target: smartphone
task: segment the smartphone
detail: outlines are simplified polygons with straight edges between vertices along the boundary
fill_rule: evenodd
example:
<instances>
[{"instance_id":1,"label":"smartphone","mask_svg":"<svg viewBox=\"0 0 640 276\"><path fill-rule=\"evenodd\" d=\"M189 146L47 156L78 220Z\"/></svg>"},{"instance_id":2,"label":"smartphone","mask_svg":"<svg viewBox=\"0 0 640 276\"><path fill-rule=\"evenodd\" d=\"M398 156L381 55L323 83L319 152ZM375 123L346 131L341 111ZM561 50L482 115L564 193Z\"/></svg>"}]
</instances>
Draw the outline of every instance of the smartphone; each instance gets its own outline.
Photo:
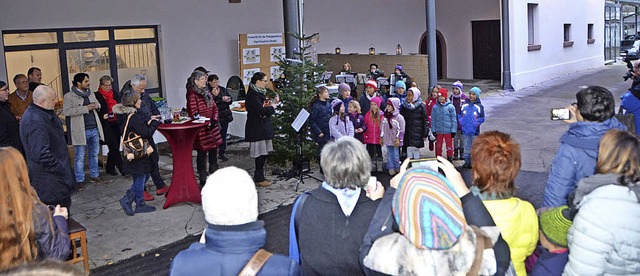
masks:
<instances>
[{"instance_id":1,"label":"smartphone","mask_svg":"<svg viewBox=\"0 0 640 276\"><path fill-rule=\"evenodd\" d=\"M438 172L439 168L438 167L438 160L435 158L425 158L423 159L414 159L410 160L410 162L408 166L410 169L411 167L418 168L426 168L430 170Z\"/></svg>"},{"instance_id":2,"label":"smartphone","mask_svg":"<svg viewBox=\"0 0 640 276\"><path fill-rule=\"evenodd\" d=\"M569 120L571 116L570 117L570 113L569 109L565 108L555 108L551 110L551 120Z\"/></svg>"},{"instance_id":3,"label":"smartphone","mask_svg":"<svg viewBox=\"0 0 640 276\"><path fill-rule=\"evenodd\" d=\"M375 176L371 176L367 184L367 189L369 192L373 192L377 190L377 178Z\"/></svg>"}]
</instances>

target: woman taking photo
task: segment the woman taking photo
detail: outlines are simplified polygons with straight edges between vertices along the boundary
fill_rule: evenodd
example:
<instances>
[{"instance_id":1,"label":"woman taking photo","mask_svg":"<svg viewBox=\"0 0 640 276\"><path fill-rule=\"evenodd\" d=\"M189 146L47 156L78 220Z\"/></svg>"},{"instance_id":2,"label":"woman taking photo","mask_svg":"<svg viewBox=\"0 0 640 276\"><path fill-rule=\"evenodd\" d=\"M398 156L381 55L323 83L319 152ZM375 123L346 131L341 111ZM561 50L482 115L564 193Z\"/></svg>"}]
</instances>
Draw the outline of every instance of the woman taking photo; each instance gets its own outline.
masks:
<instances>
[{"instance_id":1,"label":"woman taking photo","mask_svg":"<svg viewBox=\"0 0 640 276\"><path fill-rule=\"evenodd\" d=\"M246 97L245 105L247 113L247 118L245 126L245 141L249 142L249 149L250 157L255 159L255 168L253 179L257 186L264 187L270 186L271 182L265 177L264 171L264 167L269 152L273 151L273 146L272 141L274 133L271 117L274 113L279 100L278 96L274 99L269 100L266 98L267 86L269 80L265 73L261 72L256 72L252 77Z\"/></svg>"},{"instance_id":2,"label":"woman taking photo","mask_svg":"<svg viewBox=\"0 0 640 276\"><path fill-rule=\"evenodd\" d=\"M136 213L146 213L155 211L156 207L146 205L143 194L146 181L150 178L150 173L156 168L157 164L150 156L126 161L123 166L124 172L131 175L133 179L133 183L131 187L119 201L120 204L127 215L132 216ZM153 117L147 121L144 121L143 115L138 112L141 106L140 94L134 91L122 94L122 103L114 105L113 110L115 114L121 131L126 138L132 133L139 135L142 138L147 139L153 148L156 148L154 144L152 136L159 124L158 120ZM135 212L132 208L132 204L135 200L136 205Z\"/></svg>"},{"instance_id":3,"label":"woman taking photo","mask_svg":"<svg viewBox=\"0 0 640 276\"><path fill-rule=\"evenodd\" d=\"M582 179L578 184L573 199L568 201L572 210L577 212L567 237L569 252L569 259L564 271L564 275L637 275L640 271L640 231L638 227L640 219L640 137L627 131L617 130L610 130L600 139L598 156L595 175Z\"/></svg>"},{"instance_id":4,"label":"woman taking photo","mask_svg":"<svg viewBox=\"0 0 640 276\"><path fill-rule=\"evenodd\" d=\"M187 101L187 110L190 117L194 118L196 114L202 117L210 118L210 123L208 127L201 128L197 134L194 142L193 147L197 152L197 168L199 176L200 187L205 185L207 176L218 169L217 158L217 148L222 144L222 140L218 123L218 109L214 99L214 95L206 88L207 80L207 74L199 70L194 70L188 80L186 97ZM209 165L208 174L206 163L207 155Z\"/></svg>"},{"instance_id":5,"label":"woman taking photo","mask_svg":"<svg viewBox=\"0 0 640 276\"><path fill-rule=\"evenodd\" d=\"M47 206L39 200L34 189L30 185L25 160L19 151L11 147L1 147L0 152L0 174L3 178L0 182L0 191L4 199L0 201L0 270L2 270L25 263L48 258L52 258L64 261L70 255L70 240L68 235L67 220L68 214L66 208L58 206Z\"/></svg>"},{"instance_id":6,"label":"woman taking photo","mask_svg":"<svg viewBox=\"0 0 640 276\"><path fill-rule=\"evenodd\" d=\"M103 130L104 138L109 150L105 169L107 174L113 175L117 175L116 168L123 176L123 165L119 149L120 138L121 134L114 114L112 109L117 103L114 92L112 88L112 83L113 79L110 76L106 75L99 78L99 88L97 92L95 92L95 96L100 105L100 109L97 110Z\"/></svg>"}]
</instances>

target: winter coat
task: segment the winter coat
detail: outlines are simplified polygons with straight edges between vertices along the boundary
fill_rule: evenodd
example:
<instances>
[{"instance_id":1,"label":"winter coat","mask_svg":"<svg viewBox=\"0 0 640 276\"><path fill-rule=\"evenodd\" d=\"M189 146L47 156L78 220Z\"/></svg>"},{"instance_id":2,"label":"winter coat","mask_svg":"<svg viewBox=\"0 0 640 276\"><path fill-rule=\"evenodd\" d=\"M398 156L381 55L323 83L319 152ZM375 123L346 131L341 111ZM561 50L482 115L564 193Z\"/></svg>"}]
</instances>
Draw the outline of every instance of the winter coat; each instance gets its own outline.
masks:
<instances>
[{"instance_id":1,"label":"winter coat","mask_svg":"<svg viewBox=\"0 0 640 276\"><path fill-rule=\"evenodd\" d=\"M190 117L194 118L196 113L203 117L210 118L210 123L209 127L204 127L200 129L196 135L193 146L193 149L203 151L207 151L212 150L218 147L222 144L222 138L218 122L218 108L214 100L208 107L203 95L197 93L191 86L187 91L186 97L187 101L187 111Z\"/></svg>"},{"instance_id":2,"label":"winter coat","mask_svg":"<svg viewBox=\"0 0 640 276\"><path fill-rule=\"evenodd\" d=\"M480 131L480 126L485 120L484 108L479 99L472 103L467 99L467 103L462 106L460 115L458 113L458 121L462 127L461 131L465 135L479 135Z\"/></svg>"},{"instance_id":3,"label":"winter coat","mask_svg":"<svg viewBox=\"0 0 640 276\"><path fill-rule=\"evenodd\" d=\"M465 94L461 92L461 93L459 97L455 97L452 93L449 97L449 99L454 107L455 107L456 112L456 116L460 114L462 109L461 108L464 103L468 101L468 96ZM462 127L459 122L457 130L460 131L462 130Z\"/></svg>"},{"instance_id":4,"label":"winter coat","mask_svg":"<svg viewBox=\"0 0 640 276\"><path fill-rule=\"evenodd\" d=\"M24 155L24 151L20 140L19 127L20 127L19 122L11 112L10 109L10 105L7 100L7 102L0 102L0 147L13 147L17 149Z\"/></svg>"},{"instance_id":5,"label":"winter coat","mask_svg":"<svg viewBox=\"0 0 640 276\"><path fill-rule=\"evenodd\" d=\"M452 102L448 101L443 104L438 103L433 106L431 118L432 118L431 124L431 128L433 133L443 134L456 133L457 131L457 118L455 108L451 103Z\"/></svg>"},{"instance_id":6,"label":"winter coat","mask_svg":"<svg viewBox=\"0 0 640 276\"><path fill-rule=\"evenodd\" d=\"M70 160L64 133L60 119L56 116L53 110L46 110L32 103L25 112L22 118L20 126L20 136L25 152L31 186L33 186L42 202L48 203L59 202L69 198L76 185L75 177L72 173Z\"/></svg>"},{"instance_id":7,"label":"winter coat","mask_svg":"<svg viewBox=\"0 0 640 276\"><path fill-rule=\"evenodd\" d=\"M69 237L69 233L67 221L63 216L52 216L52 212L46 206L39 203L34 203L32 215L34 226L35 239L37 243L38 251L38 259L43 260L48 258L52 258L61 261L66 261L70 253L70 249L71 245Z\"/></svg>"},{"instance_id":8,"label":"winter coat","mask_svg":"<svg viewBox=\"0 0 640 276\"><path fill-rule=\"evenodd\" d=\"M400 112L404 119L406 124L403 142L404 146L408 146L420 148L424 147L424 140L428 135L428 124L425 107L424 103L419 98L415 98L413 103L404 102L401 107Z\"/></svg>"},{"instance_id":9,"label":"winter coat","mask_svg":"<svg viewBox=\"0 0 640 276\"><path fill-rule=\"evenodd\" d=\"M343 98L342 95L338 95L337 99L342 100L340 101L344 101L343 102L345 109L346 110L350 101L351 101L354 99L350 96L346 97L348 98Z\"/></svg>"},{"instance_id":10,"label":"winter coat","mask_svg":"<svg viewBox=\"0 0 640 276\"><path fill-rule=\"evenodd\" d=\"M535 210L532 205L528 202L515 197L505 199L487 200L483 200L483 202L501 232L502 236L509 246L512 261L517 275L527 275L524 262L527 257L532 254L538 242L539 235L538 218Z\"/></svg>"},{"instance_id":11,"label":"winter coat","mask_svg":"<svg viewBox=\"0 0 640 276\"><path fill-rule=\"evenodd\" d=\"M197 242L192 244L189 248L178 253L173 260L170 271L170 276L213 275L238 275L258 249L265 247L267 235L263 221L256 221L247 224L226 226L207 224L204 244ZM256 275L301 275L300 267L296 262L285 256L274 253L265 263Z\"/></svg>"},{"instance_id":12,"label":"winter coat","mask_svg":"<svg viewBox=\"0 0 640 276\"><path fill-rule=\"evenodd\" d=\"M100 108L97 111L99 119L100 117L100 122L104 136L104 141L108 144L118 144L121 136L118 125L116 121L112 122L107 119L104 119L104 115L108 113L108 107L107 103L105 99L100 92L95 92L95 97L100 104Z\"/></svg>"},{"instance_id":13,"label":"winter coat","mask_svg":"<svg viewBox=\"0 0 640 276\"><path fill-rule=\"evenodd\" d=\"M351 121L353 125L354 129L354 138L358 139L360 142L364 143L364 134L367 130L367 126L364 121L364 116L360 114L348 114ZM363 132L359 133L355 132L358 128L362 128Z\"/></svg>"},{"instance_id":14,"label":"winter coat","mask_svg":"<svg viewBox=\"0 0 640 276\"><path fill-rule=\"evenodd\" d=\"M345 121L340 120L339 115L333 115L329 121L329 125L331 140L334 141L344 136L348 136L353 137L354 135L354 129L353 125L350 120L349 116L345 113Z\"/></svg>"},{"instance_id":15,"label":"winter coat","mask_svg":"<svg viewBox=\"0 0 640 276\"><path fill-rule=\"evenodd\" d=\"M331 105L329 101L323 101L316 99L311 106L311 110L309 119L309 123L313 139L318 143L326 143L330 138L329 120L330 120L332 113ZM322 133L325 135L322 137L318 137Z\"/></svg>"},{"instance_id":16,"label":"winter coat","mask_svg":"<svg viewBox=\"0 0 640 276\"><path fill-rule=\"evenodd\" d=\"M530 276L551 276L562 275L565 266L568 261L569 252L567 251L560 253L551 253L546 249L542 248L543 252L541 254L538 258L529 275Z\"/></svg>"},{"instance_id":17,"label":"winter coat","mask_svg":"<svg viewBox=\"0 0 640 276\"><path fill-rule=\"evenodd\" d=\"M66 93L64 96L63 109L63 113L65 116L68 123L67 126L67 135L69 135L69 143L72 145L86 145L85 122L84 114L91 114L94 116L99 134L100 140L104 141L104 135L100 119L96 110L89 111L87 107L84 103L84 98L71 91ZM94 93L90 92L88 98L90 103L97 103L99 108L101 107L96 98Z\"/></svg>"},{"instance_id":18,"label":"winter coat","mask_svg":"<svg viewBox=\"0 0 640 276\"><path fill-rule=\"evenodd\" d=\"M218 118L220 123L229 123L233 121L233 114L231 111L230 106L231 102L226 102L222 100L223 96L227 96L231 98L231 96L225 87L219 86L219 92L218 96L214 96L214 98L218 111Z\"/></svg>"},{"instance_id":19,"label":"winter coat","mask_svg":"<svg viewBox=\"0 0 640 276\"><path fill-rule=\"evenodd\" d=\"M275 113L275 109L271 106L263 106L263 104L266 100L265 94L260 94L251 87L250 86L245 99L245 105L247 113L247 117L245 127L245 141L250 142L255 142L263 140L271 140L274 136L274 131L271 116ZM329 134L326 132L325 136Z\"/></svg>"},{"instance_id":20,"label":"winter coat","mask_svg":"<svg viewBox=\"0 0 640 276\"><path fill-rule=\"evenodd\" d=\"M148 93L142 92L144 93L140 93L141 106L137 111L143 118L145 122L149 120L151 115L160 115L159 110ZM123 86L119 94L114 91L114 98L117 102L121 102L121 95L124 95L126 93L134 92L129 79Z\"/></svg>"},{"instance_id":21,"label":"winter coat","mask_svg":"<svg viewBox=\"0 0 640 276\"><path fill-rule=\"evenodd\" d=\"M627 113L630 113L634 114L634 119L636 128L635 130L636 134L640 134L640 99L639 99L631 92L627 92L621 96L621 106L625 109Z\"/></svg>"},{"instance_id":22,"label":"winter coat","mask_svg":"<svg viewBox=\"0 0 640 276\"><path fill-rule=\"evenodd\" d=\"M380 129L382 122L381 122L384 117L382 112L380 110L379 115L380 121L375 123L371 115L371 110L365 114L364 118L364 122L368 129L364 133L364 144L374 144L379 145L381 136L381 129Z\"/></svg>"},{"instance_id":23,"label":"winter coat","mask_svg":"<svg viewBox=\"0 0 640 276\"><path fill-rule=\"evenodd\" d=\"M542 207L555 207L567 204L567 197L575 188L578 181L583 178L594 174L600 138L610 129L619 129L626 130L626 127L615 118L611 118L602 122L580 122L572 123L560 139L561 144L553 161L547 184L545 187Z\"/></svg>"},{"instance_id":24,"label":"winter coat","mask_svg":"<svg viewBox=\"0 0 640 276\"><path fill-rule=\"evenodd\" d=\"M564 275L640 275L640 183L623 186L618 183L619 174L597 174L580 180L573 203L578 210L567 238L570 257L564 271Z\"/></svg>"},{"instance_id":25,"label":"winter coat","mask_svg":"<svg viewBox=\"0 0 640 276\"><path fill-rule=\"evenodd\" d=\"M365 114L369 112L370 108L370 102L371 98L368 97L366 92L364 92L362 96L358 99L358 101L360 105L362 114ZM379 97L382 98L381 106L379 106L379 110L384 110L386 106L386 102L387 98L379 93L375 92L374 95Z\"/></svg>"},{"instance_id":26,"label":"winter coat","mask_svg":"<svg viewBox=\"0 0 640 276\"><path fill-rule=\"evenodd\" d=\"M395 139L399 139L399 145L400 147L404 145L405 121L402 115L400 115L400 100L396 98L392 98L388 100L390 100L394 108L393 112L393 116L391 120L388 120L384 115L381 119L381 137L385 146L394 146Z\"/></svg>"},{"instance_id":27,"label":"winter coat","mask_svg":"<svg viewBox=\"0 0 640 276\"><path fill-rule=\"evenodd\" d=\"M15 91L9 95L8 102L10 103L11 111L12 114L17 117L21 117L29 106L33 101L33 95L32 91L28 91L25 100L22 100L18 95L17 89L16 91Z\"/></svg>"},{"instance_id":28,"label":"winter coat","mask_svg":"<svg viewBox=\"0 0 640 276\"><path fill-rule=\"evenodd\" d=\"M121 132L125 138L129 137L130 133L134 133L143 138L147 139L156 152L157 148L153 140L152 136L160 123L154 119L149 126L143 117L143 116L136 108L122 105L123 104L117 104L113 107L113 111L116 116ZM129 161L125 158L123 158L123 168L125 173L135 175L151 173L157 166L157 162L154 161L152 156L136 159ZM127 127L127 121L129 114L133 114L131 118Z\"/></svg>"}]
</instances>

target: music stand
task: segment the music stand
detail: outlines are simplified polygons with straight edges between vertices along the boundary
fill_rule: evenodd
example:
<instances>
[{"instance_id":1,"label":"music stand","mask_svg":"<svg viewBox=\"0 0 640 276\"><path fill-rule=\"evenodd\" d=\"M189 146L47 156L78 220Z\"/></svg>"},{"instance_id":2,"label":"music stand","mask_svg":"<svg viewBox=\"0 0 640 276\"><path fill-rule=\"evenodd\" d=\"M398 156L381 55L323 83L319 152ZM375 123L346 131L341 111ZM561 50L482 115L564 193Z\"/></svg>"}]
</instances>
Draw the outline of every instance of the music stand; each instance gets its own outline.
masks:
<instances>
[{"instance_id":1,"label":"music stand","mask_svg":"<svg viewBox=\"0 0 640 276\"><path fill-rule=\"evenodd\" d=\"M355 78L353 75L347 74L343 74L345 75L337 75L336 78L336 83L355 83Z\"/></svg>"},{"instance_id":2,"label":"music stand","mask_svg":"<svg viewBox=\"0 0 640 276\"><path fill-rule=\"evenodd\" d=\"M302 147L302 137L303 135L300 131L306 122L310 115L310 114L307 110L303 108L296 117L291 125L296 132L297 137L296 142L296 152L297 160L292 169L292 173L290 177L285 180L286 181L296 176L298 179L295 190L297 193L300 182L304 184L304 178L305 176L316 180L320 182L323 181L311 175L308 175L312 172L310 169L306 170L304 168L304 157Z\"/></svg>"},{"instance_id":3,"label":"music stand","mask_svg":"<svg viewBox=\"0 0 640 276\"><path fill-rule=\"evenodd\" d=\"M325 72L324 73L322 79L323 83L327 83L329 82L331 77L333 73L333 71L327 71Z\"/></svg>"}]
</instances>

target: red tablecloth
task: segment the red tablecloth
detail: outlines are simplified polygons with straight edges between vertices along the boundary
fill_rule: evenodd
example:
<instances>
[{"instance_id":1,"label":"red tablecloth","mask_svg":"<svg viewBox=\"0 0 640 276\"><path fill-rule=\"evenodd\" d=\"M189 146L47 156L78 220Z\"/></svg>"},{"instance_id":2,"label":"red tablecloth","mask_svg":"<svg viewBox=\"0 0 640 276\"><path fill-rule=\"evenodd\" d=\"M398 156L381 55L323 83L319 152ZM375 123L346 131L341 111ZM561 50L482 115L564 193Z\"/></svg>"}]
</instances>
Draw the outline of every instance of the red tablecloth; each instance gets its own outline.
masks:
<instances>
[{"instance_id":1,"label":"red tablecloth","mask_svg":"<svg viewBox=\"0 0 640 276\"><path fill-rule=\"evenodd\" d=\"M165 209L172 205L183 202L201 203L201 197L200 190L195 177L193 167L192 152L192 148L195 137L200 128L207 126L209 123L196 123L188 122L181 124L160 124L157 129L164 135L169 143L172 152L173 164L173 171L171 185L167 194L167 198L163 207Z\"/></svg>"}]
</instances>

